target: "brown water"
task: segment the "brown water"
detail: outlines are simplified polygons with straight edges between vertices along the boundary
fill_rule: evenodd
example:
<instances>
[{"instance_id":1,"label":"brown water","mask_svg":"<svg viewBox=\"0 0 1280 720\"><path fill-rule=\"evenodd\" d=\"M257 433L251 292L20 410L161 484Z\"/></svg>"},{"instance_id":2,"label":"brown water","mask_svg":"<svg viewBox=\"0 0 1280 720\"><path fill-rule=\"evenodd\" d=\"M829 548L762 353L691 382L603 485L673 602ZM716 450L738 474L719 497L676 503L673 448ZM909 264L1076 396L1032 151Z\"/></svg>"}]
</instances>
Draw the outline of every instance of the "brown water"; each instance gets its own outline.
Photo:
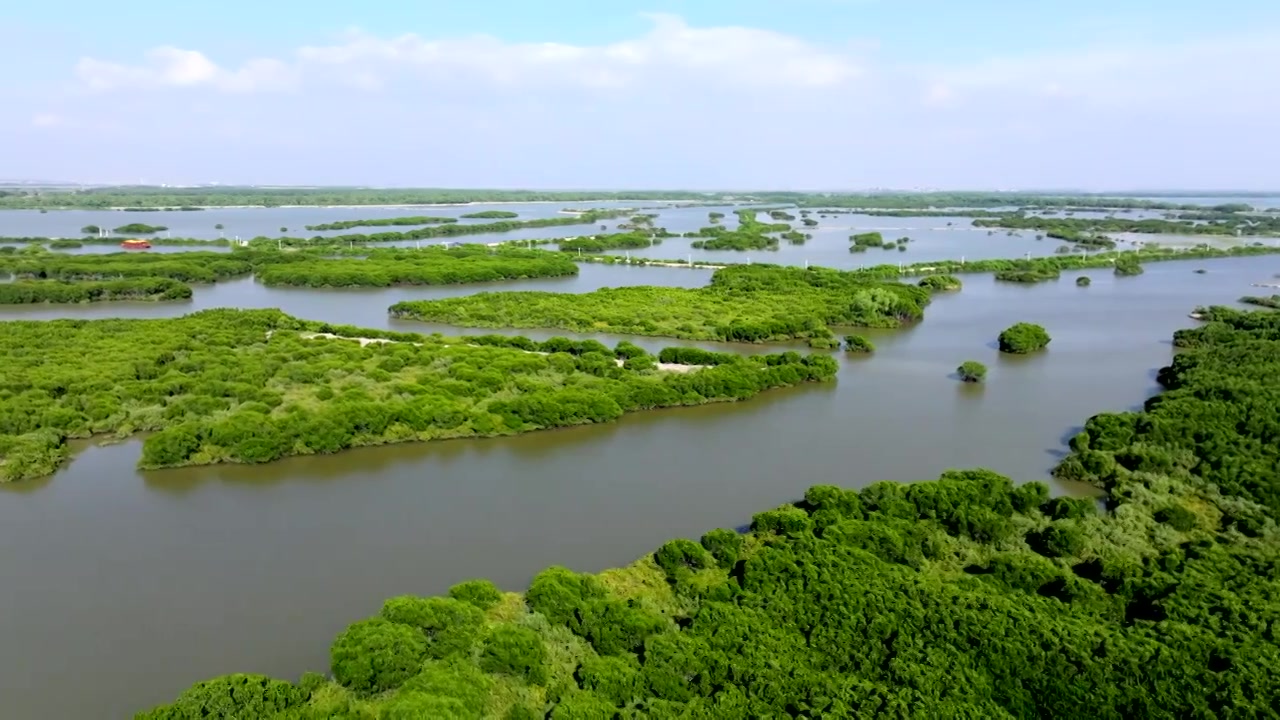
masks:
<instances>
[{"instance_id":1,"label":"brown water","mask_svg":"<svg viewBox=\"0 0 1280 720\"><path fill-rule=\"evenodd\" d=\"M383 598L400 593L438 593L464 578L484 576L516 591L549 563L590 571L627 563L670 538L748 522L752 513L792 500L815 482L860 487L878 479L930 479L946 468L985 466L1020 479L1044 479L1070 433L1095 412L1133 408L1155 390L1154 371L1169 361L1171 332L1194 323L1186 315L1197 304L1230 303L1280 271L1280 257L1149 265L1144 276L1120 279L1096 270L1092 288L1075 288L1073 273L1056 283L1029 287L994 283L989 276L965 276L965 291L938 299L914 329L870 333L879 350L872 358L841 358L839 383L773 392L747 403L643 413L612 424L498 439L395 446L269 464L138 472L136 442L86 449L51 480L0 487L0 639L0 716L19 718L121 717L174 696L193 681L235 670L289 677L327 667L327 644L346 624L376 611ZM197 290L194 301L179 305L112 305L5 309L3 318L166 316L212 306L278 307L304 317L389 328L385 307L398 299L474 292L474 288L331 292L266 289L247 280ZM699 270L586 267L578 278L505 285L579 291L619 284L701 284L708 276ZM1041 322L1054 337L1048 352L1025 358L1000 357L993 343L999 331L1016 321ZM967 358L991 368L986 387L963 386L951 374ZM406 321L395 328L436 329ZM643 338L650 349L670 342Z\"/></svg>"}]
</instances>

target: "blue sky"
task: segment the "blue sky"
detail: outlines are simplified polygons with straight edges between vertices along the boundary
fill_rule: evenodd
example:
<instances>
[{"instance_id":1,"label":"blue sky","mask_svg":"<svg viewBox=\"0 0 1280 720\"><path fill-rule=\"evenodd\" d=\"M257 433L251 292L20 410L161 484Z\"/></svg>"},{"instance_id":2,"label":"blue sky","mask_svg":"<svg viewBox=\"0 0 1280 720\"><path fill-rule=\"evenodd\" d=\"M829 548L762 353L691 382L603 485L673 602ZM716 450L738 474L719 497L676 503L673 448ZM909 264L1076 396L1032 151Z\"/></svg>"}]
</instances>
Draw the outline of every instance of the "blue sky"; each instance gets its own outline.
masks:
<instances>
[{"instance_id":1,"label":"blue sky","mask_svg":"<svg viewBox=\"0 0 1280 720\"><path fill-rule=\"evenodd\" d=\"M830 189L876 187L1280 188L1280 142L1273 119L1280 100L1280 4L1260 1L1092 0L1029 3L927 0L709 0L369 3L228 0L187 6L148 0L29 4L6 10L0 29L0 61L9 69L0 116L0 177L97 181L302 183L522 187L656 187Z\"/></svg>"}]
</instances>

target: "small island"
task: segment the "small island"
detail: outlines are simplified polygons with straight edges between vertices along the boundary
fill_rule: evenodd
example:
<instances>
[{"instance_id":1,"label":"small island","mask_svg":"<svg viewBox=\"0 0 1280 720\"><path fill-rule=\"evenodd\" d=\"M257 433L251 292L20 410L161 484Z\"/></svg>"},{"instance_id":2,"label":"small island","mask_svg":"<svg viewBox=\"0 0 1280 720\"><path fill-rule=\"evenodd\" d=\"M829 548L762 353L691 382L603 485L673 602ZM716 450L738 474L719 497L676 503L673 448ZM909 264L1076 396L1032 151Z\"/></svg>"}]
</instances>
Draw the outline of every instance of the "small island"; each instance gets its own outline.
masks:
<instances>
[{"instance_id":1,"label":"small island","mask_svg":"<svg viewBox=\"0 0 1280 720\"><path fill-rule=\"evenodd\" d=\"M985 379L987 372L986 366L981 363L976 361L969 360L962 363L957 369L957 373L962 382L974 384L982 383Z\"/></svg>"},{"instance_id":2,"label":"small island","mask_svg":"<svg viewBox=\"0 0 1280 720\"><path fill-rule=\"evenodd\" d=\"M942 274L926 276L918 282L919 286L934 292L951 292L960 290L962 286L961 280L953 275Z\"/></svg>"},{"instance_id":3,"label":"small island","mask_svg":"<svg viewBox=\"0 0 1280 720\"><path fill-rule=\"evenodd\" d=\"M0 323L0 345L41 350L0 354L0 375L11 388L53 388L72 381L77 391L27 393L5 416L9 424L0 431L0 482L48 476L68 457L67 440L108 432L126 436L144 428L152 432L143 440L140 468L158 468L221 463L262 463L298 454L329 454L351 447L466 437L489 437L616 420L627 413L658 408L744 400L770 389L833 379L839 367L832 357L794 353L751 356L678 348L660 353L653 362L637 361L645 351L628 343L612 349L596 341L552 338L543 342L501 335L448 338L333 325L291 317L278 310L212 309L172 319L114 319ZM448 392L425 392L429 388L449 388Z\"/></svg>"},{"instance_id":4,"label":"small island","mask_svg":"<svg viewBox=\"0 0 1280 720\"><path fill-rule=\"evenodd\" d=\"M846 352L853 353L865 354L874 352L875 348L872 342L864 336L860 335L846 335L844 338L844 348Z\"/></svg>"},{"instance_id":5,"label":"small island","mask_svg":"<svg viewBox=\"0 0 1280 720\"><path fill-rule=\"evenodd\" d=\"M1014 325L1001 332L998 339L999 348L1001 352L1009 354L1027 354L1044 348L1050 343L1051 339L1044 327L1035 324L1023 322Z\"/></svg>"},{"instance_id":6,"label":"small island","mask_svg":"<svg viewBox=\"0 0 1280 720\"><path fill-rule=\"evenodd\" d=\"M1091 280L1089 276L1081 276L1076 279L1075 283L1079 287L1087 287L1091 285Z\"/></svg>"},{"instance_id":7,"label":"small island","mask_svg":"<svg viewBox=\"0 0 1280 720\"><path fill-rule=\"evenodd\" d=\"M519 217L519 213L511 211L499 210L485 210L461 215L460 217L466 219L511 219Z\"/></svg>"},{"instance_id":8,"label":"small island","mask_svg":"<svg viewBox=\"0 0 1280 720\"><path fill-rule=\"evenodd\" d=\"M184 300L192 297L192 288L182 281L157 277L144 277L102 281L24 280L8 283L0 283L0 304L6 305L21 304L63 304L120 301L161 301Z\"/></svg>"},{"instance_id":9,"label":"small island","mask_svg":"<svg viewBox=\"0 0 1280 720\"><path fill-rule=\"evenodd\" d=\"M168 230L167 226L151 225L140 223L130 223L116 228L112 231L116 234L154 234Z\"/></svg>"}]
</instances>

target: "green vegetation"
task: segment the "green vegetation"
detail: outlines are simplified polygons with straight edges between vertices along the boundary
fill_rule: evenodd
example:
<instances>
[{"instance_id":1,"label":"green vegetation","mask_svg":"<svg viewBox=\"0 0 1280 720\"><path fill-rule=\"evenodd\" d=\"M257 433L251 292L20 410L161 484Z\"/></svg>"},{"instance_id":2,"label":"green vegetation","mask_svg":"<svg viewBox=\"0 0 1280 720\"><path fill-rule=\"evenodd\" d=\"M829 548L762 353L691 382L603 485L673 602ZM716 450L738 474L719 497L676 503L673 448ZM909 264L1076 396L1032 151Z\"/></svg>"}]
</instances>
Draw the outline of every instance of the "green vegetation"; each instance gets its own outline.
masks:
<instances>
[{"instance_id":1,"label":"green vegetation","mask_svg":"<svg viewBox=\"0 0 1280 720\"><path fill-rule=\"evenodd\" d=\"M167 278L149 277L140 277L119 280L103 281L71 282L56 280L20 281L9 283L0 283L0 304L71 303L81 303L111 301L164 301L189 299L192 295L192 288L183 282Z\"/></svg>"},{"instance_id":2,"label":"green vegetation","mask_svg":"<svg viewBox=\"0 0 1280 720\"><path fill-rule=\"evenodd\" d=\"M1280 294L1276 294L1269 297L1255 296L1247 296L1240 298L1239 302L1273 309L1280 309Z\"/></svg>"},{"instance_id":3,"label":"green vegetation","mask_svg":"<svg viewBox=\"0 0 1280 720\"><path fill-rule=\"evenodd\" d=\"M962 381L968 383L981 383L985 380L987 373L987 367L979 362L970 360L962 363L957 369L957 373Z\"/></svg>"},{"instance_id":4,"label":"green vegetation","mask_svg":"<svg viewBox=\"0 0 1280 720\"><path fill-rule=\"evenodd\" d=\"M168 278L189 282L204 283L255 274L263 284L314 287L386 287L396 285L429 285L486 282L541 277L559 277L577 274L578 266L563 253L524 249L514 246L490 247L472 244L448 248L320 248L304 250L248 249L238 248L229 253L191 252L165 254L129 253L70 255L37 252L9 253L0 258L0 273L11 273L21 279L98 280L122 278Z\"/></svg>"},{"instance_id":5,"label":"green vegetation","mask_svg":"<svg viewBox=\"0 0 1280 720\"><path fill-rule=\"evenodd\" d=\"M54 250L75 249L83 247L85 244L77 240L67 239L57 239L49 242L48 247Z\"/></svg>"},{"instance_id":6,"label":"green vegetation","mask_svg":"<svg viewBox=\"0 0 1280 720\"><path fill-rule=\"evenodd\" d=\"M789 244L796 245L803 245L808 240L812 238L812 235L793 230L790 230L780 235L781 239L786 240Z\"/></svg>"},{"instance_id":7,"label":"green vegetation","mask_svg":"<svg viewBox=\"0 0 1280 720\"><path fill-rule=\"evenodd\" d=\"M94 235L83 237L73 238L55 238L39 236L31 237L0 237L0 243L8 243L26 245L50 245L62 242L77 242L83 245L119 245L122 239L118 237L101 237ZM231 242L223 238L211 240L191 238L174 238L152 237L146 240L153 246L161 245L168 246L195 246L226 247Z\"/></svg>"},{"instance_id":8,"label":"green vegetation","mask_svg":"<svg viewBox=\"0 0 1280 720\"><path fill-rule=\"evenodd\" d=\"M409 226L457 223L458 218L433 216L409 216L377 219L362 219L341 221L305 226L307 231L329 231L344 230L358 227Z\"/></svg>"},{"instance_id":9,"label":"green vegetation","mask_svg":"<svg viewBox=\"0 0 1280 720\"><path fill-rule=\"evenodd\" d=\"M709 222L713 224L717 224L722 222L725 217L725 213L714 211L708 213Z\"/></svg>"},{"instance_id":10,"label":"green vegetation","mask_svg":"<svg viewBox=\"0 0 1280 720\"><path fill-rule=\"evenodd\" d=\"M600 332L742 342L766 342L800 338L830 340L834 335L829 326L895 327L921 318L930 295L925 289L893 282L879 282L854 273L817 268L804 269L751 264L718 270L707 287L694 289L643 286L600 289L589 293L499 292L436 300L400 302L389 309L395 317L473 327L558 328L582 332Z\"/></svg>"},{"instance_id":11,"label":"green vegetation","mask_svg":"<svg viewBox=\"0 0 1280 720\"><path fill-rule=\"evenodd\" d=\"M426 226L404 231L392 231L303 238L298 237L254 238L249 243L251 247L259 248L349 246L357 244L398 242L457 237L469 235L510 232L524 229L567 226L598 223L601 219L620 216L632 211L624 209L618 210L592 211L574 215L518 221L506 220L473 224L451 223Z\"/></svg>"},{"instance_id":12,"label":"green vegetation","mask_svg":"<svg viewBox=\"0 0 1280 720\"><path fill-rule=\"evenodd\" d=\"M998 338L999 350L1004 353L1015 354L1026 354L1043 349L1050 343L1051 339L1047 332L1042 326L1024 322L1015 324L1001 332Z\"/></svg>"},{"instance_id":13,"label":"green vegetation","mask_svg":"<svg viewBox=\"0 0 1280 720\"><path fill-rule=\"evenodd\" d=\"M643 248L662 243L662 235L640 231L631 231L624 233L618 233L574 238L558 241L558 249L563 252L594 253L605 252L609 250Z\"/></svg>"},{"instance_id":14,"label":"green vegetation","mask_svg":"<svg viewBox=\"0 0 1280 720\"><path fill-rule=\"evenodd\" d=\"M777 209L779 210L770 210L768 213L771 219L778 221L788 222L796 220L795 216L783 210Z\"/></svg>"},{"instance_id":15,"label":"green vegetation","mask_svg":"<svg viewBox=\"0 0 1280 720\"><path fill-rule=\"evenodd\" d=\"M918 285L933 292L944 292L957 291L961 289L963 285L960 279L952 275L929 275L919 280Z\"/></svg>"},{"instance_id":16,"label":"green vegetation","mask_svg":"<svg viewBox=\"0 0 1280 720\"><path fill-rule=\"evenodd\" d=\"M1168 248L1150 247L1121 252L1108 252L1027 259L949 260L925 261L909 264L883 264L869 267L856 271L867 277L888 279L914 275L943 273L962 274L1049 270L1056 271L1110 268L1124 256L1144 263L1234 257L1253 257L1280 254L1280 246L1269 246L1256 243L1233 247L1213 247L1202 245L1190 248ZM623 263L638 265L683 265L717 267L736 264L724 261L710 262L694 261L690 263L683 259L637 258L624 259L610 256L582 258L582 261L610 264Z\"/></svg>"},{"instance_id":17,"label":"green vegetation","mask_svg":"<svg viewBox=\"0 0 1280 720\"><path fill-rule=\"evenodd\" d=\"M366 717L517 718L772 718L791 717L1068 718L1273 717L1280 697L1276 665L1280 616L1280 443L1280 314L1213 309L1211 324L1176 335L1184 350L1158 377L1165 390L1142 412L1098 415L1088 421L1056 473L1107 490L1105 510L1090 498L1051 497L1043 482L1021 484L986 470L947 471L937 482L875 483L858 491L827 485L812 486L799 502L755 515L748 534L712 529L699 540L673 539L630 567L590 576L554 566L539 573L522 596L511 593L481 610L463 589L447 598L392 598L375 617L352 624L332 645L332 681L310 673L295 685L258 676L229 675L196 685L174 703L140 717L149 720L210 716L305 720Z\"/></svg>"},{"instance_id":18,"label":"green vegetation","mask_svg":"<svg viewBox=\"0 0 1280 720\"><path fill-rule=\"evenodd\" d=\"M1233 212L1244 212L1252 210L1250 206L1233 203L1226 203L1210 206L1094 194L1062 195L1026 193L956 192L935 192L931 193L889 193L830 195L814 195L803 193L769 193L768 198L776 201L788 198L801 207L811 207L830 214L835 209L924 210L1015 207L1029 209L1040 208L1094 210L1128 209ZM970 216L970 212L950 210L943 214ZM1229 193L1219 197L1233 197ZM920 213L912 212L905 215L916 215Z\"/></svg>"},{"instance_id":19,"label":"green vegetation","mask_svg":"<svg viewBox=\"0 0 1280 720\"><path fill-rule=\"evenodd\" d=\"M851 243L850 252L865 252L868 248L875 247L884 247L885 245L883 237L881 233L876 231L852 235L849 239Z\"/></svg>"},{"instance_id":20,"label":"green vegetation","mask_svg":"<svg viewBox=\"0 0 1280 720\"><path fill-rule=\"evenodd\" d=\"M844 348L847 352L856 353L872 353L875 349L874 345L867 337L860 335L846 335L844 338Z\"/></svg>"},{"instance_id":21,"label":"green vegetation","mask_svg":"<svg viewBox=\"0 0 1280 720\"><path fill-rule=\"evenodd\" d=\"M996 271L993 278L998 281L1030 284L1058 280L1061 274L1058 268L1046 264L1042 264L1036 267L1025 269L1013 269ZM1028 264L1035 263L1031 260Z\"/></svg>"},{"instance_id":22,"label":"green vegetation","mask_svg":"<svg viewBox=\"0 0 1280 720\"><path fill-rule=\"evenodd\" d=\"M1087 287L1091 285L1091 281L1090 277L1086 276L1078 276L1075 282L1078 287Z\"/></svg>"},{"instance_id":23,"label":"green vegetation","mask_svg":"<svg viewBox=\"0 0 1280 720\"><path fill-rule=\"evenodd\" d=\"M1141 264L1134 258L1126 256L1118 258L1114 268L1114 274L1118 276L1134 276L1143 274L1144 270Z\"/></svg>"},{"instance_id":24,"label":"green vegetation","mask_svg":"<svg viewBox=\"0 0 1280 720\"><path fill-rule=\"evenodd\" d=\"M486 282L527 278L568 276L578 274L578 266L562 254L544 251L465 245L457 248L391 249L374 249L363 259L323 257L299 253L261 253L255 256L255 275L264 285L287 285L313 287L386 287L396 285L435 285Z\"/></svg>"},{"instance_id":25,"label":"green vegetation","mask_svg":"<svg viewBox=\"0 0 1280 720\"><path fill-rule=\"evenodd\" d=\"M1242 235L1280 235L1280 218L1253 214L1239 214L1233 210L1202 215L1200 219L1129 219L1109 217L1105 218L1064 218L1012 213L989 218L978 218L973 221L974 226L1034 230L1042 230L1049 236L1084 244L1101 233L1127 232L1131 233L1229 236Z\"/></svg>"},{"instance_id":26,"label":"green vegetation","mask_svg":"<svg viewBox=\"0 0 1280 720\"><path fill-rule=\"evenodd\" d=\"M734 211L739 218L739 227L734 231L718 225L702 228L696 232L684 234L688 237L705 237L711 239L703 240L696 240L690 244L694 249L743 251L752 250L777 250L780 244L778 238L770 236L769 233L789 233L792 227L784 223L767 224L758 222L757 216L758 210L750 209Z\"/></svg>"},{"instance_id":27,"label":"green vegetation","mask_svg":"<svg viewBox=\"0 0 1280 720\"><path fill-rule=\"evenodd\" d=\"M519 217L519 213L511 211L499 210L488 210L469 213L461 215L462 218L471 219L511 219Z\"/></svg>"},{"instance_id":28,"label":"green vegetation","mask_svg":"<svg viewBox=\"0 0 1280 720\"><path fill-rule=\"evenodd\" d=\"M97 225L90 224L90 225L83 226L80 230L81 233L85 234L98 235L101 231L101 227Z\"/></svg>"},{"instance_id":29,"label":"green vegetation","mask_svg":"<svg viewBox=\"0 0 1280 720\"><path fill-rule=\"evenodd\" d=\"M777 250L780 244L779 239L774 237L755 232L739 230L735 231L725 230L717 226L723 232L713 233L711 238L707 240L695 240L690 244L693 249L746 251L751 250Z\"/></svg>"},{"instance_id":30,"label":"green vegetation","mask_svg":"<svg viewBox=\"0 0 1280 720\"><path fill-rule=\"evenodd\" d=\"M142 223L130 223L116 228L112 231L116 234L124 235L125 234L153 234L167 230L168 228L164 226L155 226Z\"/></svg>"},{"instance_id":31,"label":"green vegetation","mask_svg":"<svg viewBox=\"0 0 1280 720\"><path fill-rule=\"evenodd\" d=\"M495 343L332 326L295 319L275 310L209 310L174 319L15 321L0 325L0 480L17 480L51 474L68 455L66 439L108 433L121 437L148 431L139 465L148 468L227 462L266 462L290 455L333 453L349 447L447 438L506 435L548 428L611 421L634 410L747 399L766 389L834 378L837 367L832 358L791 353L753 357L728 356L716 365L681 373L638 367L635 345L613 352L598 343L555 339L538 344L523 338L505 338Z\"/></svg>"},{"instance_id":32,"label":"green vegetation","mask_svg":"<svg viewBox=\"0 0 1280 720\"><path fill-rule=\"evenodd\" d=\"M118 278L169 278L185 282L208 283L233 277L248 275L253 269L249 253L192 252L157 254L123 252L106 254L76 255L47 253L0 256L0 272L8 272L21 279L98 280Z\"/></svg>"}]
</instances>

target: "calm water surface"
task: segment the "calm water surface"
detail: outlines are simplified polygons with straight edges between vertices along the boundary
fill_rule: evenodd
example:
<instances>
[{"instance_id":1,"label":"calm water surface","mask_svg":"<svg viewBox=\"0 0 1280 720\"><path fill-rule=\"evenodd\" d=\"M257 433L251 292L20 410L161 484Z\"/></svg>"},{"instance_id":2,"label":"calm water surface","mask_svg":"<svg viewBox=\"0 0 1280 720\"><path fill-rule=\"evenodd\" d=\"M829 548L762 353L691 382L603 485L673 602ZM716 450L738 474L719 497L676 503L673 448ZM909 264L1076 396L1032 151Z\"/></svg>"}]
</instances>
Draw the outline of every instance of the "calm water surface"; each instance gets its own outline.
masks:
<instances>
[{"instance_id":1,"label":"calm water surface","mask_svg":"<svg viewBox=\"0 0 1280 720\"><path fill-rule=\"evenodd\" d=\"M966 276L964 291L934 301L924 322L908 330L870 332L879 350L870 358L840 358L839 383L772 392L750 402L637 414L614 424L495 439L392 446L268 464L139 472L137 442L87 447L53 479L0 487L0 638L0 716L20 718L120 717L173 697L193 681L235 670L289 677L327 668L327 644L346 624L375 612L384 597L402 593L436 594L466 577L490 577L507 589L522 590L535 571L554 563L589 572L626 563L671 538L746 523L753 513L793 499L815 482L860 487L879 479L928 479L950 467L986 466L1021 480L1046 478L1067 437L1092 413L1136 407L1155 389L1154 371L1171 359L1170 333L1193 323L1186 315L1197 304L1230 303L1280 271L1280 257L1149 265L1144 276L1123 279L1095 270L1092 288L1076 288L1072 272L1055 283L1028 287L995 283L989 276ZM176 305L112 305L5 309L3 318L173 316L206 306L280 307L298 316L390 328L385 308L399 299L473 293L473 287L332 292L268 289L247 280L198 289L193 302ZM700 285L707 271L586 266L580 277L500 286L585 291L606 285L645 284ZM1016 321L1043 323L1054 337L1048 352L1024 358L1001 357L993 343L999 331ZM967 358L990 366L986 387L963 386L951 374ZM436 330L436 326L401 322L396 329ZM672 341L640 339L650 349Z\"/></svg>"}]
</instances>

